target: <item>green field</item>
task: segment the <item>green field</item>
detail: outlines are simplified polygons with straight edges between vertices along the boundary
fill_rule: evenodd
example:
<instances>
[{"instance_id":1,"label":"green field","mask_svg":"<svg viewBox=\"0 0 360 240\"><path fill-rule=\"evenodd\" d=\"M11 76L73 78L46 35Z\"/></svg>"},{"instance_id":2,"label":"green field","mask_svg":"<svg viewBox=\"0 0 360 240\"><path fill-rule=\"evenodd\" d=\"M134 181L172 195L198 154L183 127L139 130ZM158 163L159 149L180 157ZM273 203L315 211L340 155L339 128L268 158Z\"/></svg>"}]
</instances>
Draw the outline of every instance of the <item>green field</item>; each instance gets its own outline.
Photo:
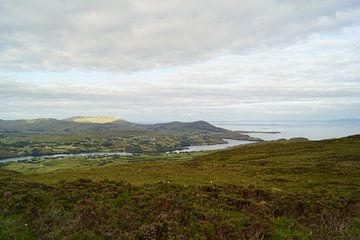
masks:
<instances>
[{"instance_id":1,"label":"green field","mask_svg":"<svg viewBox=\"0 0 360 240\"><path fill-rule=\"evenodd\" d=\"M284 141L259 143L211 153L138 155L128 157L84 158L32 161L24 163L13 163L3 164L0 169L0 239L184 239L360 239L360 135L340 139L317 141Z\"/></svg>"}]
</instances>

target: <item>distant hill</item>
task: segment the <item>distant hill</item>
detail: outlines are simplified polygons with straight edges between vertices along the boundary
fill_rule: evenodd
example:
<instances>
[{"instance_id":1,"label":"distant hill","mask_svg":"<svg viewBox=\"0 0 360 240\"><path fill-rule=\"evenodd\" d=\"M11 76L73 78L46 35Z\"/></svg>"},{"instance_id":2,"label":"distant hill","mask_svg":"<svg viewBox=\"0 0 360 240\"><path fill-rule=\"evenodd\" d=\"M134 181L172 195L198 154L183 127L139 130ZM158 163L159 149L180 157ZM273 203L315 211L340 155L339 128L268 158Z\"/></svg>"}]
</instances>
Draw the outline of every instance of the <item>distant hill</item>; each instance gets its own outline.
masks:
<instances>
[{"instance_id":1,"label":"distant hill","mask_svg":"<svg viewBox=\"0 0 360 240\"><path fill-rule=\"evenodd\" d=\"M149 152L154 153L171 151L181 149L185 147L193 145L214 144L224 143L224 139L230 139L256 141L262 140L238 132L216 127L205 121L185 122L175 122L152 124L140 124L118 119L110 122L103 122L110 119L93 117L89 118L76 117L64 120L59 120L50 118L23 120L0 120L0 159L10 157L34 155L35 156L68 153L93 152L104 151L124 151L134 153L140 153Z\"/></svg>"},{"instance_id":2,"label":"distant hill","mask_svg":"<svg viewBox=\"0 0 360 240\"><path fill-rule=\"evenodd\" d=\"M5 132L9 133L12 132L41 133L63 133L86 132L106 132L112 130L141 130L133 124L122 120L113 118L114 121L106 123L95 123L89 121L106 121L106 119L101 117L81 118L83 117L75 117L64 120L61 120L49 118L34 119L26 120L0 120L0 132ZM111 118L107 118L108 122Z\"/></svg>"},{"instance_id":3,"label":"distant hill","mask_svg":"<svg viewBox=\"0 0 360 240\"><path fill-rule=\"evenodd\" d=\"M22 120L0 120L0 133L19 133L42 134L46 133L49 134L85 133L90 133L122 131L133 131L146 133L147 132L158 132L181 135L201 135L205 136L210 135L214 136L215 135L219 138L229 138L243 140L259 140L243 134L239 132L217 127L205 121L183 122L175 121L175 122L152 124L141 124L129 122L128 121L111 117L73 117L68 119L60 120L49 118Z\"/></svg>"},{"instance_id":4,"label":"distant hill","mask_svg":"<svg viewBox=\"0 0 360 240\"><path fill-rule=\"evenodd\" d=\"M59 120L51 118L43 118L39 119L35 119L15 120L0 120L0 132L30 132L34 133L53 132L65 132L68 130L81 130L82 127L76 123Z\"/></svg>"},{"instance_id":5,"label":"distant hill","mask_svg":"<svg viewBox=\"0 0 360 240\"><path fill-rule=\"evenodd\" d=\"M66 121L82 123L97 123L101 124L105 123L109 123L117 121L121 121L122 120L117 118L105 116L90 117L78 116L77 117L73 117L65 119L64 120Z\"/></svg>"},{"instance_id":6,"label":"distant hill","mask_svg":"<svg viewBox=\"0 0 360 240\"><path fill-rule=\"evenodd\" d=\"M219 128L205 121L185 122L184 122L174 121L176 122L162 123L147 125L142 125L142 127L148 130L153 131L173 131L192 132L199 132L206 133L223 132L228 130L221 128Z\"/></svg>"}]
</instances>

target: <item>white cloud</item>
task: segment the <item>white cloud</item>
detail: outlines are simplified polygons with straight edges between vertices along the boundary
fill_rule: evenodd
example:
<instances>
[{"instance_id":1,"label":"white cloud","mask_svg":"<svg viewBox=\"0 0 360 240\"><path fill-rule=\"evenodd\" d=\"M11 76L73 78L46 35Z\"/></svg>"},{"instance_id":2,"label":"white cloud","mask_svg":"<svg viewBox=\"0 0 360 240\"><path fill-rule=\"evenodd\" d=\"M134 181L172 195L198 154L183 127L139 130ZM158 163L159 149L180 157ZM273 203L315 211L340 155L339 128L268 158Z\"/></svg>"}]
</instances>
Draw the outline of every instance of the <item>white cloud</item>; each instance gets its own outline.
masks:
<instances>
[{"instance_id":1,"label":"white cloud","mask_svg":"<svg viewBox=\"0 0 360 240\"><path fill-rule=\"evenodd\" d=\"M0 2L0 68L20 70L46 70L83 69L126 71L132 71L188 64L212 58L227 53L236 54L271 45L288 45L315 32L337 30L355 23L360 17L360 1L327 0L311 1L307 0L299 1L264 0L239 1L231 0L217 1L213 0L187 1L153 1L137 0L105 1L85 0L81 1L13 0L5 0Z\"/></svg>"},{"instance_id":2,"label":"white cloud","mask_svg":"<svg viewBox=\"0 0 360 240\"><path fill-rule=\"evenodd\" d=\"M152 120L194 120L199 118L216 120L237 119L333 118L356 117L360 114L360 6L358 1L279 1L274 0L232 1L94 1L38 1L6 0L0 2L0 81L0 118L39 117L67 117L73 115L114 115L137 121Z\"/></svg>"},{"instance_id":3,"label":"white cloud","mask_svg":"<svg viewBox=\"0 0 360 240\"><path fill-rule=\"evenodd\" d=\"M10 116L13 108L28 115L33 111L39 116L49 115L63 117L82 114L87 115L109 114L132 119L137 121L175 119L192 120L200 118L219 120L231 118L241 119L256 118L307 118L311 116L317 118L337 118L358 116L360 108L360 70L359 63L360 49L353 46L359 42L360 36L347 37L335 35L327 36L314 34L301 42L281 49L272 47L242 55L227 55L205 62L155 73L117 75L113 73L107 74L91 81L72 81L72 73L65 79L50 78L46 81L32 80L2 78L0 82L0 97L2 101L2 112L8 112ZM93 73L77 73L85 79Z\"/></svg>"}]
</instances>

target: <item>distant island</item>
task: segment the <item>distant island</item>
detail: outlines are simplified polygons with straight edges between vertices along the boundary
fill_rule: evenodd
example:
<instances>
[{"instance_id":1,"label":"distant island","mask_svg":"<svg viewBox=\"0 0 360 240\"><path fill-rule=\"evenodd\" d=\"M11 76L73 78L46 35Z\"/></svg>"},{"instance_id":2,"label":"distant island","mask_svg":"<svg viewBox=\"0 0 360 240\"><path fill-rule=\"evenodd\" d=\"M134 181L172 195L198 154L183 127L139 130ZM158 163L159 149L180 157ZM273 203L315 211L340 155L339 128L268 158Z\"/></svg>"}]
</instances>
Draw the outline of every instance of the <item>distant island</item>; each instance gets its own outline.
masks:
<instances>
[{"instance_id":1,"label":"distant island","mask_svg":"<svg viewBox=\"0 0 360 240\"><path fill-rule=\"evenodd\" d=\"M257 133L272 134L279 134L282 132L278 131L245 131L239 130L235 132L244 133Z\"/></svg>"}]
</instances>

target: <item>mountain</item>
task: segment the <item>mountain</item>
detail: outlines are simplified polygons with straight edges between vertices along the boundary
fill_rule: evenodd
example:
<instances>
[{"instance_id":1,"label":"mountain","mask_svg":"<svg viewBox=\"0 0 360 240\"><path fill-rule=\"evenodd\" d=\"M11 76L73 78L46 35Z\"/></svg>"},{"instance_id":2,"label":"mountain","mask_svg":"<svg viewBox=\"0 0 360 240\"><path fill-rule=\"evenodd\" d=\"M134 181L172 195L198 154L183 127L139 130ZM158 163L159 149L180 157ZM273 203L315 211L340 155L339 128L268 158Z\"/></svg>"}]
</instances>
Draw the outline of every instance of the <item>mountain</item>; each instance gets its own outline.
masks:
<instances>
[{"instance_id":1,"label":"mountain","mask_svg":"<svg viewBox=\"0 0 360 240\"><path fill-rule=\"evenodd\" d=\"M166 132L188 134L235 134L240 136L241 134L225 129L217 127L205 121L183 122L175 121L175 122L152 124L142 124L134 123L119 119L110 117L73 117L68 119L60 120L51 118L47 118L24 120L0 120L0 132L23 132L21 131L36 133L42 133L46 132L51 133L91 132L122 131L138 131L161 132Z\"/></svg>"},{"instance_id":2,"label":"mountain","mask_svg":"<svg viewBox=\"0 0 360 240\"><path fill-rule=\"evenodd\" d=\"M174 121L176 122L162 123L147 125L142 125L142 127L150 131L171 131L192 132L200 132L204 133L215 132L223 132L225 129L220 128L216 127L205 121L185 122L184 122Z\"/></svg>"},{"instance_id":3,"label":"mountain","mask_svg":"<svg viewBox=\"0 0 360 240\"><path fill-rule=\"evenodd\" d=\"M140 128L135 124L122 120L114 118L106 117L74 117L69 119L60 120L52 118L29 119L21 120L0 120L0 132L16 132L39 133L63 133L86 132L104 132L114 130L145 130Z\"/></svg>"},{"instance_id":4,"label":"mountain","mask_svg":"<svg viewBox=\"0 0 360 240\"><path fill-rule=\"evenodd\" d=\"M80 130L84 127L76 123L59 120L51 118L40 118L42 119L16 120L0 120L0 132L30 132L35 133L54 132L66 132L72 130Z\"/></svg>"}]
</instances>

